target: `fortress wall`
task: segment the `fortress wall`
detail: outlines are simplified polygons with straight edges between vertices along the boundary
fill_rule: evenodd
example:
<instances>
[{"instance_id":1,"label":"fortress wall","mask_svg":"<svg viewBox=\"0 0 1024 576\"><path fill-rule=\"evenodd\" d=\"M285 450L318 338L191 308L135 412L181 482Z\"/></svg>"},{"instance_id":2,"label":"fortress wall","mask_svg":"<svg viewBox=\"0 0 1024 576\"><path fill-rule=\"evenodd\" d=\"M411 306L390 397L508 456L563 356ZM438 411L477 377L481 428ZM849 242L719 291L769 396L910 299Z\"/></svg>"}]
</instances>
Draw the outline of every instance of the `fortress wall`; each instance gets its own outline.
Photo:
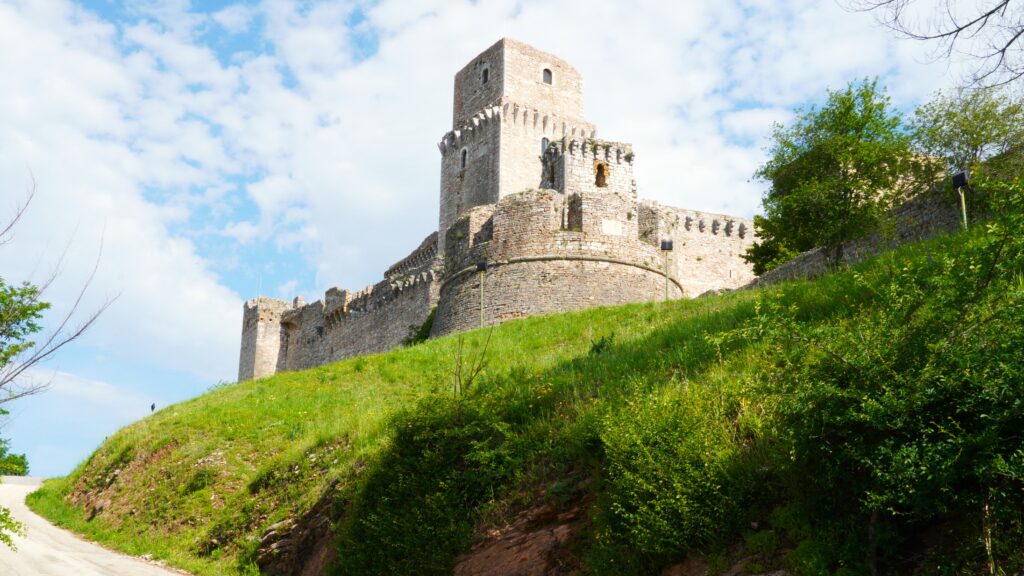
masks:
<instances>
[{"instance_id":1,"label":"fortress wall","mask_svg":"<svg viewBox=\"0 0 1024 576\"><path fill-rule=\"evenodd\" d=\"M445 273L432 334L436 336L479 326L479 275L476 271L476 262L486 261L484 317L486 325L520 317L598 306L663 298L665 281L660 269L659 250L639 239L634 203L630 199L607 193L564 195L552 190L534 190L504 197L494 208L490 218L491 236L485 241L473 241L475 230L488 230L485 209L464 217L449 231ZM580 203L584 230L565 230L566 209L574 201ZM670 298L681 298L683 290L673 281L670 286Z\"/></svg>"},{"instance_id":2,"label":"fortress wall","mask_svg":"<svg viewBox=\"0 0 1024 576\"><path fill-rule=\"evenodd\" d=\"M326 324L324 316L325 303L322 299L310 304L297 307L287 312L282 318L282 324L287 335L286 343L282 351L284 359L278 371L304 369L325 363L328 357L323 345L323 341L326 334Z\"/></svg>"},{"instance_id":3,"label":"fortress wall","mask_svg":"<svg viewBox=\"0 0 1024 576\"><path fill-rule=\"evenodd\" d=\"M605 262L579 260L554 259L542 261L525 261L496 265L485 273L484 325L491 325L518 318L542 314L556 313L598 306L661 299L664 291L664 277L656 272ZM445 284L431 335L438 336L480 327L479 302L479 274L472 271ZM672 284L671 298L680 298L681 292Z\"/></svg>"},{"instance_id":4,"label":"fortress wall","mask_svg":"<svg viewBox=\"0 0 1024 576\"><path fill-rule=\"evenodd\" d=\"M425 238L415 250L407 256L386 270L384 275L385 279L392 282L399 281L406 277L431 267L438 253L438 232L433 232Z\"/></svg>"},{"instance_id":5,"label":"fortress wall","mask_svg":"<svg viewBox=\"0 0 1024 576\"><path fill-rule=\"evenodd\" d=\"M683 209L641 202L639 212L644 225L641 231L641 238L653 244L660 244L660 239L673 239L673 250L670 256L670 268L683 285L688 297L694 297L711 290L734 289L745 285L754 279L751 266L740 257L755 240L752 221L736 217Z\"/></svg>"},{"instance_id":6,"label":"fortress wall","mask_svg":"<svg viewBox=\"0 0 1024 576\"><path fill-rule=\"evenodd\" d=\"M425 269L398 282L384 281L348 296L347 303L329 305L325 299L290 310L283 315L282 322L286 336L286 342L282 349L284 359L277 371L306 369L366 354L385 352L401 344L411 331L420 327L436 304L439 286L431 269ZM331 289L335 295L348 293L337 289Z\"/></svg>"},{"instance_id":7,"label":"fortress wall","mask_svg":"<svg viewBox=\"0 0 1024 576\"><path fill-rule=\"evenodd\" d=\"M329 319L326 344L326 363L367 354L386 352L400 345L410 334L421 326L437 302L439 285L432 271L424 271L409 281L396 285L381 283L372 287L376 293L373 298L382 298L372 306L351 308L345 314Z\"/></svg>"},{"instance_id":8,"label":"fortress wall","mask_svg":"<svg viewBox=\"0 0 1024 576\"><path fill-rule=\"evenodd\" d=\"M238 379L240 381L272 375L278 370L279 354L283 340L286 336L281 329L280 319L282 314L292 306L288 302L266 297L260 297L245 302L243 309L243 318Z\"/></svg>"},{"instance_id":9,"label":"fortress wall","mask_svg":"<svg viewBox=\"0 0 1024 576\"><path fill-rule=\"evenodd\" d=\"M961 226L959 201L955 193L948 193L943 191L920 196L908 201L893 211L890 228L864 238L844 244L843 251L846 264L855 264L884 250L904 243L920 241L940 234L956 232ZM828 271L828 264L824 251L819 247L799 255L748 283L749 286L766 285L790 280L816 277Z\"/></svg>"}]
</instances>

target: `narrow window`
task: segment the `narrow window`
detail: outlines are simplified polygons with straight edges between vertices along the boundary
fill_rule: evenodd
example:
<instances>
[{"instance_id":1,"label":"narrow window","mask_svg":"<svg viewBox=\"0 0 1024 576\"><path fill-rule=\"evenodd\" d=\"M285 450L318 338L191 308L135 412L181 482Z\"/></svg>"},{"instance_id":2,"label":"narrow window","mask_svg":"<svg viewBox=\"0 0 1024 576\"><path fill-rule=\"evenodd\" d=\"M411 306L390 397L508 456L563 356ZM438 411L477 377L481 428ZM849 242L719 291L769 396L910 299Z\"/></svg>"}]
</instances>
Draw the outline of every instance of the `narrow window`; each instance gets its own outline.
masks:
<instances>
[{"instance_id":1,"label":"narrow window","mask_svg":"<svg viewBox=\"0 0 1024 576\"><path fill-rule=\"evenodd\" d=\"M601 163L597 165L595 184L598 187L607 187L607 164Z\"/></svg>"},{"instance_id":2,"label":"narrow window","mask_svg":"<svg viewBox=\"0 0 1024 576\"><path fill-rule=\"evenodd\" d=\"M550 142L548 138L543 138L541 141L541 154L545 153L548 148Z\"/></svg>"},{"instance_id":3,"label":"narrow window","mask_svg":"<svg viewBox=\"0 0 1024 576\"><path fill-rule=\"evenodd\" d=\"M482 70L481 75L481 82L482 84L486 84L488 82L489 78L489 68L485 68Z\"/></svg>"},{"instance_id":4,"label":"narrow window","mask_svg":"<svg viewBox=\"0 0 1024 576\"><path fill-rule=\"evenodd\" d=\"M553 77L551 69L543 69L543 83L550 85L553 83Z\"/></svg>"},{"instance_id":5,"label":"narrow window","mask_svg":"<svg viewBox=\"0 0 1024 576\"><path fill-rule=\"evenodd\" d=\"M468 159L468 150L464 148L461 152L461 168L466 168Z\"/></svg>"}]
</instances>

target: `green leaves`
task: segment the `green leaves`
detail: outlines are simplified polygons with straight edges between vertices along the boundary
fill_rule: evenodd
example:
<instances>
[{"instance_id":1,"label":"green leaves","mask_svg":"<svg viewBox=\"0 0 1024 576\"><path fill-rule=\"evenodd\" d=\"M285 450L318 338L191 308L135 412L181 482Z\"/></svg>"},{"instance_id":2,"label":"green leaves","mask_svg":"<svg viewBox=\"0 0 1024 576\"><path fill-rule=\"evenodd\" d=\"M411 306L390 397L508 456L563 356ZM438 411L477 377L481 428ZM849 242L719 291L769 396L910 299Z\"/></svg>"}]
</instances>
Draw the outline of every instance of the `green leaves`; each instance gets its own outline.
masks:
<instances>
[{"instance_id":1,"label":"green leaves","mask_svg":"<svg viewBox=\"0 0 1024 576\"><path fill-rule=\"evenodd\" d=\"M42 312L50 308L48 303L39 301L39 289L26 281L19 286L8 284L0 277L0 368L6 366L20 353L31 348L35 344L29 338L42 328L37 322L42 316Z\"/></svg>"},{"instance_id":2,"label":"green leaves","mask_svg":"<svg viewBox=\"0 0 1024 576\"><path fill-rule=\"evenodd\" d=\"M997 215L984 231L962 236L950 251L928 254L926 258L892 260L885 272L857 276L857 281L870 287L875 301L855 314L820 326L800 322L792 309L769 301L758 307L758 317L746 331L767 341L766 353L781 358L763 376L765 393L783 395L780 424L793 453L793 479L800 488L789 497L809 512L819 535L833 532L837 542L862 542L846 556L831 561L862 562L885 544L896 550L918 533L944 523L960 523L985 514L985 528L994 540L994 559L1015 570L1024 565L1024 558L1015 546L1024 536L1019 512L1024 506L1024 471L1021 467L1024 423L1024 299L1020 278L1024 263L1024 181L993 181L980 179L975 187L991 196ZM980 521L957 528L958 542L948 548L958 556L960 573L977 572L980 567L969 563L980 554ZM890 535L886 543L857 530L869 525ZM835 528L838 517L852 522L852 527Z\"/></svg>"},{"instance_id":3,"label":"green leaves","mask_svg":"<svg viewBox=\"0 0 1024 576\"><path fill-rule=\"evenodd\" d=\"M910 124L916 146L924 155L943 159L949 172L958 170L979 167L982 162L1000 158L1011 160L1010 155L1016 154L1017 167L1021 168L1019 155L1024 154L1024 101L1007 90L993 88L984 90L961 90L936 94L933 100L917 109Z\"/></svg>"},{"instance_id":4,"label":"green leaves","mask_svg":"<svg viewBox=\"0 0 1024 576\"><path fill-rule=\"evenodd\" d=\"M841 260L840 244L872 230L881 214L905 194L902 177L912 165L910 141L898 112L892 109L889 99L875 81L864 81L847 85L845 90L830 92L824 106L803 111L790 127L776 125L768 151L771 157L755 174L755 178L768 183L770 188L763 198L764 216L755 220L755 229L760 239L744 256L759 273L770 269L791 255L817 247L825 247L834 261Z\"/></svg>"}]
</instances>

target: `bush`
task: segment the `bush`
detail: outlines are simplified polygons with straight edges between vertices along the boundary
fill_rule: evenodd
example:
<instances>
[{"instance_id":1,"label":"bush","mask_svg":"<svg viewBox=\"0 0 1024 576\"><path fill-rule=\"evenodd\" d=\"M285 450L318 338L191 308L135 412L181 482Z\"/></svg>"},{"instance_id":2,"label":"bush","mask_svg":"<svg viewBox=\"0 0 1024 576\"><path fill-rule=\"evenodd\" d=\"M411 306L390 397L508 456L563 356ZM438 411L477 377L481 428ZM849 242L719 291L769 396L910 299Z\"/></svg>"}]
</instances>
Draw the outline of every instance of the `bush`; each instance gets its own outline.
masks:
<instances>
[{"instance_id":1,"label":"bush","mask_svg":"<svg viewBox=\"0 0 1024 576\"><path fill-rule=\"evenodd\" d=\"M627 549L642 559L642 572L648 572L666 562L683 557L691 550L705 550L736 532L753 487L754 472L747 466L743 448L737 440L736 412L738 399L728 394L719 395L696 385L665 390L650 397L637 399L624 408L606 417L601 435L606 459L598 543Z\"/></svg>"},{"instance_id":2,"label":"bush","mask_svg":"<svg viewBox=\"0 0 1024 576\"><path fill-rule=\"evenodd\" d=\"M766 394L782 394L781 424L792 450L792 464L786 471L792 497L810 517L815 533L796 549L800 573L822 573L820 550L832 550L829 569L858 565L869 570L892 570L920 542L919 532L950 524L967 533L955 544L962 571L1019 570L1024 564L1021 512L1024 507L1024 365L1024 269L1024 185L1020 182L988 182L977 185L988 189L998 216L949 252L930 254L923 260L893 260L882 274L854 278L875 291L877 302L849 318L814 327L796 322L792 311L772 301L765 302L752 330L770 343L765 354L774 360L763 379Z\"/></svg>"}]
</instances>

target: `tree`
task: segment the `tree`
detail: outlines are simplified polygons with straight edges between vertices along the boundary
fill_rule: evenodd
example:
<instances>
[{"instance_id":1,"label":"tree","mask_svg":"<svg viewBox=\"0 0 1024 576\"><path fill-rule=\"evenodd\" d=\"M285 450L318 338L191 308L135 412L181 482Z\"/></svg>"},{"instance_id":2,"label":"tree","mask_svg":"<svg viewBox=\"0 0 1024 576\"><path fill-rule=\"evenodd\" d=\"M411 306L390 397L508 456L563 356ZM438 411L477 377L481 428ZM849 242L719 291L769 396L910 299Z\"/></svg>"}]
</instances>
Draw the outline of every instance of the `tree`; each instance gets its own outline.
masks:
<instances>
[{"instance_id":1,"label":"tree","mask_svg":"<svg viewBox=\"0 0 1024 576\"><path fill-rule=\"evenodd\" d=\"M765 215L754 220L759 240L743 256L760 275L791 255L822 246L830 263L837 264L842 261L842 243L873 230L883 213L912 190L915 184L908 176L917 164L899 113L891 107L889 99L873 79L851 84L842 91L829 91L825 105L801 111L792 126L775 125L769 150L770 159L755 173L755 178L771 185L762 200Z\"/></svg>"},{"instance_id":2,"label":"tree","mask_svg":"<svg viewBox=\"0 0 1024 576\"><path fill-rule=\"evenodd\" d=\"M43 313L50 308L50 304L42 300L45 291L60 274L60 261L46 280L38 286L28 282L11 283L0 276L0 417L7 414L2 405L23 397L41 392L47 388L47 383L34 380L25 382L27 372L82 335L112 303L114 299L108 299L75 327L74 323L86 292L95 276L99 261L98 256L91 274L83 285L66 313L60 316L55 329L38 341L31 338L41 332ZM25 474L29 469L24 455L8 454L8 441L0 438L0 474ZM34 184L24 202L18 206L12 219L0 229L0 248L12 241L14 228L29 206L35 194ZM20 533L22 528L4 507L0 507L0 542L12 547L11 534Z\"/></svg>"},{"instance_id":3,"label":"tree","mask_svg":"<svg viewBox=\"0 0 1024 576\"><path fill-rule=\"evenodd\" d=\"M29 468L26 456L23 454L11 454L8 450L9 442L0 437L0 475L13 476L23 476L28 474ZM0 416L5 416L7 412L0 409Z\"/></svg>"},{"instance_id":4,"label":"tree","mask_svg":"<svg viewBox=\"0 0 1024 576\"><path fill-rule=\"evenodd\" d=\"M982 163L995 161L993 168L1013 168L1013 159L1019 161L1024 151L1024 102L1019 95L1015 95L1005 89L970 90L962 88L950 92L937 94L931 101L917 109L910 124L916 146L923 155L944 159L948 171L980 168Z\"/></svg>"},{"instance_id":5,"label":"tree","mask_svg":"<svg viewBox=\"0 0 1024 576\"><path fill-rule=\"evenodd\" d=\"M958 2L954 0L850 0L849 4L855 9L874 12L881 23L906 38L936 43L935 54L937 58L951 58L954 54L964 55L973 60L975 64L970 74L969 83L978 86L991 86L1012 83L1024 77L1024 4L1015 0L980 0L976 2Z\"/></svg>"}]
</instances>

